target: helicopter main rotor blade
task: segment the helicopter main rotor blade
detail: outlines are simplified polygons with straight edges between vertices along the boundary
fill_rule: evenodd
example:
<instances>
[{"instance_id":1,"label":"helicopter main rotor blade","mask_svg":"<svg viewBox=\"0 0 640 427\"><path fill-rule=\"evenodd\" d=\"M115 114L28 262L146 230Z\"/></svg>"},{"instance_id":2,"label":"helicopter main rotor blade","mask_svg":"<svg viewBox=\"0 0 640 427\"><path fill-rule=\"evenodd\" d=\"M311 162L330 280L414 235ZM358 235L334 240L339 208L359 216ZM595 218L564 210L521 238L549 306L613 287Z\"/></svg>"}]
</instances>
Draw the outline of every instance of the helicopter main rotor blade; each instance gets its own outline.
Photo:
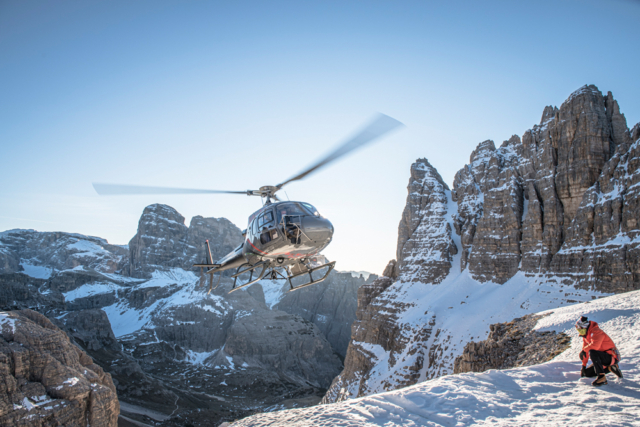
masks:
<instances>
[{"instance_id":1,"label":"helicopter main rotor blade","mask_svg":"<svg viewBox=\"0 0 640 427\"><path fill-rule=\"evenodd\" d=\"M397 120L389 116L380 113L373 121L350 139L332 152L304 171L276 186L278 190L287 184L293 181L302 179L331 162L368 143L369 143L396 128L404 125Z\"/></svg>"},{"instance_id":2,"label":"helicopter main rotor blade","mask_svg":"<svg viewBox=\"0 0 640 427\"><path fill-rule=\"evenodd\" d=\"M93 183L93 187L99 195L130 195L153 194L217 194L221 193L226 194L236 194L253 195L253 191L223 191L217 190L195 189L178 188L164 187L144 186L127 185L117 184Z\"/></svg>"}]
</instances>

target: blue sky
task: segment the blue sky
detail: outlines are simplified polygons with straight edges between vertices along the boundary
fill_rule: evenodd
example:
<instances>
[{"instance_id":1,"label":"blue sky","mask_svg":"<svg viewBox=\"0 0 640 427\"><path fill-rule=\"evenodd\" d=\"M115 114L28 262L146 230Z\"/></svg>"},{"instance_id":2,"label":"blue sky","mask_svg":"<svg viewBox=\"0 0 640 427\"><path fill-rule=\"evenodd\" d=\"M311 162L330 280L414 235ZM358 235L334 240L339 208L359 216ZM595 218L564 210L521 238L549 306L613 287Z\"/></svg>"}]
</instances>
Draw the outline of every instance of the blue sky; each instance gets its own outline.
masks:
<instances>
[{"instance_id":1,"label":"blue sky","mask_svg":"<svg viewBox=\"0 0 640 427\"><path fill-rule=\"evenodd\" d=\"M263 2L141 1L0 2L0 198L0 229L29 228L45 231L61 230L101 236L116 244L126 244L135 233L139 216L146 205L157 202L172 205L189 220L194 215L226 217L244 229L247 216L261 205L258 199L241 196L148 196L98 197L91 186L92 181L237 190L276 184L297 173L368 121L378 111L404 122L407 127L286 189L290 199L309 201L335 223L336 235L326 254L339 262L336 268L380 272L395 254L398 222L405 202L410 163L426 156L449 184L479 142L492 138L497 144L538 124L544 105L560 105L570 93L585 84L595 84L604 92L613 91L630 126L640 121L640 86L638 82L640 34L640 1L616 0L441 2L353 1L347 2L277 1Z\"/></svg>"}]
</instances>

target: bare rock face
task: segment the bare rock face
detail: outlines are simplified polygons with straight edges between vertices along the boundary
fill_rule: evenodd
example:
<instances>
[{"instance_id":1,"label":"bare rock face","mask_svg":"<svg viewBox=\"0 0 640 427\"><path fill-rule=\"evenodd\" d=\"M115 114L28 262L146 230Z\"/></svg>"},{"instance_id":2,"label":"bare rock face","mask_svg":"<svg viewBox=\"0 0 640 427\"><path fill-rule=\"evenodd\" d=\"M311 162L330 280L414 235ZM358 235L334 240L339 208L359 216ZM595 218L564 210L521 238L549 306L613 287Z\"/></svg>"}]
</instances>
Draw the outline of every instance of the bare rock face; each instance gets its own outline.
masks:
<instances>
[{"instance_id":1,"label":"bare rock face","mask_svg":"<svg viewBox=\"0 0 640 427\"><path fill-rule=\"evenodd\" d=\"M315 324L320 330L341 358L345 357L351 334L351 326L356 319L356 313L358 301L358 289L375 280L377 276L371 274L366 281L363 276L355 277L348 273L331 272L328 278L319 285L308 287L291 292L286 292L288 285L285 283L285 291L282 298L272 307L274 308L300 317Z\"/></svg>"},{"instance_id":2,"label":"bare rock face","mask_svg":"<svg viewBox=\"0 0 640 427\"><path fill-rule=\"evenodd\" d=\"M528 366L543 363L552 359L570 347L571 338L565 334L552 331L539 332L533 330L540 316L528 315L521 318L517 318L510 322L490 325L490 333L486 340L478 342L471 341L465 347L463 354L455 359L454 373L473 372L481 372L491 369L504 369Z\"/></svg>"},{"instance_id":3,"label":"bare rock face","mask_svg":"<svg viewBox=\"0 0 640 427\"><path fill-rule=\"evenodd\" d=\"M640 137L634 143L620 142L612 158L608 161L597 180L584 194L573 221L567 230L567 238L561 249L553 258L550 270L566 281L577 281L578 286L585 288L593 287L610 292L623 292L638 289L640 281L640 197ZM636 125L632 131L634 135L640 133L640 126Z\"/></svg>"},{"instance_id":4,"label":"bare rock face","mask_svg":"<svg viewBox=\"0 0 640 427\"><path fill-rule=\"evenodd\" d=\"M523 235L521 244L522 270L538 272L549 267L552 256L559 250L562 243L563 229L563 208L556 190L555 172L557 164L557 154L552 145L553 133L558 113L557 108L547 106L544 110L540 124L525 132L523 139L523 147L524 155L527 160L521 169L526 185L528 207L523 224Z\"/></svg>"},{"instance_id":5,"label":"bare rock face","mask_svg":"<svg viewBox=\"0 0 640 427\"><path fill-rule=\"evenodd\" d=\"M386 351L401 352L409 343L407 337L402 334L396 313L405 309L405 305L396 303L390 298L383 298L384 293L395 281L389 277L383 276L371 282L360 287L358 291L358 309L356 315L357 319L352 326L352 338L347 350L344 369L340 375L334 379L322 402L331 403L367 394L369 390L367 384L367 380L376 363L375 350L379 347ZM395 259L388 264L385 272L395 272ZM410 377L405 380L405 385L414 383L415 379ZM417 365L421 364L424 358L417 357ZM396 364L392 359L391 364Z\"/></svg>"},{"instance_id":6,"label":"bare rock face","mask_svg":"<svg viewBox=\"0 0 640 427\"><path fill-rule=\"evenodd\" d=\"M458 203L458 211L454 223L456 230L461 236L463 251L461 262L462 270L468 266L474 277L481 281L492 280L502 284L517 272L520 261L520 244L522 227L523 201L523 181L518 172L519 160L518 154L522 146L519 136L514 136L497 150L492 140L481 142L471 156L470 163L456 174L452 199Z\"/></svg>"},{"instance_id":7,"label":"bare rock face","mask_svg":"<svg viewBox=\"0 0 640 427\"><path fill-rule=\"evenodd\" d=\"M610 94L609 109L605 103L605 98L594 85L586 86L575 92L563 103L554 122L551 145L557 150L557 164L555 180L558 196L563 206L565 224L569 225L575 214L586 190L593 185L598 178L605 164L614 152L616 141L613 136L619 137L617 143L625 141L624 134L627 130L625 121L620 115L617 103ZM619 135L615 135L611 121L615 116L616 122L614 126L621 127L620 118L623 122L624 131Z\"/></svg>"},{"instance_id":8,"label":"bare rock face","mask_svg":"<svg viewBox=\"0 0 640 427\"><path fill-rule=\"evenodd\" d=\"M129 274L133 277L150 278L152 271L174 267L190 269L194 263L200 263L205 261L205 240L209 239L214 261L227 254L242 242L241 231L229 221L223 218L204 218L200 216L193 217L189 227L185 227L185 218L170 206L158 204L146 206L139 221L137 233L129 243L130 255L130 269Z\"/></svg>"},{"instance_id":9,"label":"bare rock face","mask_svg":"<svg viewBox=\"0 0 640 427\"><path fill-rule=\"evenodd\" d=\"M11 310L27 308L35 309L39 306L44 306L61 309L64 308L64 299L60 293L50 293L44 297L38 290L46 287L46 280L33 278L21 273L9 273L7 274L0 274L0 309L5 310Z\"/></svg>"},{"instance_id":10,"label":"bare rock face","mask_svg":"<svg viewBox=\"0 0 640 427\"><path fill-rule=\"evenodd\" d=\"M426 159L420 159L411 166L411 177L409 181L407 201L399 226L397 254L398 262L397 266L399 279L404 282L438 283L450 272L452 256L457 253L457 248L451 237L452 229L446 218L448 207L447 197L446 193L449 189L435 169L429 163Z\"/></svg>"},{"instance_id":11,"label":"bare rock face","mask_svg":"<svg viewBox=\"0 0 640 427\"><path fill-rule=\"evenodd\" d=\"M481 282L505 283L519 271L578 279L581 287L595 286L597 290L617 292L634 289L635 244L627 231L620 228L622 214L631 217L638 214L633 206L634 190L627 197L625 188L632 187L637 169L631 134L627 129L625 119L611 93L605 97L594 85L578 89L558 108L545 106L540 123L524 133L523 139L514 136L496 150L492 141L481 142L472 154L469 163L456 174L452 196L459 206L453 223L462 245L461 269L468 268L474 278Z\"/></svg>"},{"instance_id":12,"label":"bare rock face","mask_svg":"<svg viewBox=\"0 0 640 427\"><path fill-rule=\"evenodd\" d=\"M0 424L10 426L48 426L52 425L116 427L119 411L119 404L111 377L80 349L72 344L66 335L41 314L28 310L0 312L0 325L3 339L0 343L0 376Z\"/></svg>"},{"instance_id":13,"label":"bare rock face","mask_svg":"<svg viewBox=\"0 0 640 427\"><path fill-rule=\"evenodd\" d=\"M605 99L594 85L581 87L570 96L553 116L525 134L523 140L525 147L525 155L532 160L533 170L528 172L527 177L531 179L533 190L528 192L530 202L523 233L522 252L522 269L532 273L548 272L555 273L556 268L552 266L553 259L568 237L570 228L586 191L595 184L617 147L627 145L629 137L624 116L620 114L618 105L610 93Z\"/></svg>"},{"instance_id":14,"label":"bare rock face","mask_svg":"<svg viewBox=\"0 0 640 427\"><path fill-rule=\"evenodd\" d=\"M331 348L330 344L314 324L299 317L293 317L277 310L265 310L256 315L243 317L234 322L228 333L223 352L219 352L214 360L218 363L228 363L228 356L232 358L234 364L249 367L263 367L276 372L280 372L292 378L305 381L310 385L325 390L341 368L341 362Z\"/></svg>"}]
</instances>

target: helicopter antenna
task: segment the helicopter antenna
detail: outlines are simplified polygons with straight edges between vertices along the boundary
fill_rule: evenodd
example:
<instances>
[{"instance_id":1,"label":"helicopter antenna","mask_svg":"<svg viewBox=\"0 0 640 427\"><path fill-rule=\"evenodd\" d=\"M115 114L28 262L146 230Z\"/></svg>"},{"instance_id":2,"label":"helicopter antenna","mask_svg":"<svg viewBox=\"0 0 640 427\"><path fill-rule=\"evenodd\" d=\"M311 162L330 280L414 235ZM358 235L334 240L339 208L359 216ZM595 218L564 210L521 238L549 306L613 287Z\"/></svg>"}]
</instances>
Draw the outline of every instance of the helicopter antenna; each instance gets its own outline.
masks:
<instances>
[{"instance_id":1,"label":"helicopter antenna","mask_svg":"<svg viewBox=\"0 0 640 427\"><path fill-rule=\"evenodd\" d=\"M286 191L284 191L286 196L287 196L287 200L290 201L290 200Z\"/></svg>"}]
</instances>

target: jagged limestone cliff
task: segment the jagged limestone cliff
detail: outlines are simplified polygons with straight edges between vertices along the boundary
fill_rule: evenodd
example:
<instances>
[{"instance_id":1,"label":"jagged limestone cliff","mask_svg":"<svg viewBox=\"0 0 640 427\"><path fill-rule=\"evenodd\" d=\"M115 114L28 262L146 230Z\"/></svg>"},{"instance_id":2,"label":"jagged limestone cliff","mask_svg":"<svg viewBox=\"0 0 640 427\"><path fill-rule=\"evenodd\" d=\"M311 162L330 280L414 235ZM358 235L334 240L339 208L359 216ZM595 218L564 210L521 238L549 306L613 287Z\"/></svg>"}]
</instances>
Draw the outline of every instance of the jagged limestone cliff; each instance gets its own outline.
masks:
<instances>
[{"instance_id":1,"label":"jagged limestone cliff","mask_svg":"<svg viewBox=\"0 0 640 427\"><path fill-rule=\"evenodd\" d=\"M457 173L450 193L434 168L423 158L412 165L406 206L399 227L397 267L394 272L361 289L357 314L343 372L333 382L323 401L327 403L398 388L453 372L455 358L461 355L466 344L488 336L490 323L505 322L532 312L591 299L605 294L640 289L640 201L640 125L628 131L625 119L611 93L604 96L594 85L578 89L559 107L545 107L539 124L524 133L522 138L515 135L497 149L491 140L480 143L470 156L470 162Z\"/></svg>"},{"instance_id":2,"label":"jagged limestone cliff","mask_svg":"<svg viewBox=\"0 0 640 427\"><path fill-rule=\"evenodd\" d=\"M526 132L522 139L515 135L496 150L492 140L481 143L471 156L470 164L457 173L452 194L459 207L456 229L461 236L464 255L461 268L468 266L474 278L482 282L491 281L503 284L521 270L531 275L545 273L555 277L559 275L571 283L576 280L582 288L592 286L601 291L619 292L637 289L638 277L630 265L638 262L637 242L633 242L637 228L635 223L626 223L621 227L622 217L637 217L639 213L634 202L638 190L633 186L640 178L636 164L637 148L630 147L634 139L611 93L605 97L591 84L576 91L559 108L545 107L540 123Z\"/></svg>"},{"instance_id":3,"label":"jagged limestone cliff","mask_svg":"<svg viewBox=\"0 0 640 427\"><path fill-rule=\"evenodd\" d=\"M212 242L210 246L213 260L218 260L238 246L243 241L240 229L225 218L205 218L201 216L193 217L188 228L185 224L185 218L172 207L160 204L153 204L145 208L139 220L137 234L129 241L130 261L130 268L129 275L133 277L150 278L152 273L157 270L174 267L191 270L193 264L206 262L204 241L208 239Z\"/></svg>"},{"instance_id":4,"label":"jagged limestone cliff","mask_svg":"<svg viewBox=\"0 0 640 427\"><path fill-rule=\"evenodd\" d=\"M116 427L119 410L115 387L109 374L104 372L87 354L72 344L65 333L52 324L45 316L30 310L0 312L0 331L2 335L0 342L0 425L20 427L63 425L72 426Z\"/></svg>"}]
</instances>

